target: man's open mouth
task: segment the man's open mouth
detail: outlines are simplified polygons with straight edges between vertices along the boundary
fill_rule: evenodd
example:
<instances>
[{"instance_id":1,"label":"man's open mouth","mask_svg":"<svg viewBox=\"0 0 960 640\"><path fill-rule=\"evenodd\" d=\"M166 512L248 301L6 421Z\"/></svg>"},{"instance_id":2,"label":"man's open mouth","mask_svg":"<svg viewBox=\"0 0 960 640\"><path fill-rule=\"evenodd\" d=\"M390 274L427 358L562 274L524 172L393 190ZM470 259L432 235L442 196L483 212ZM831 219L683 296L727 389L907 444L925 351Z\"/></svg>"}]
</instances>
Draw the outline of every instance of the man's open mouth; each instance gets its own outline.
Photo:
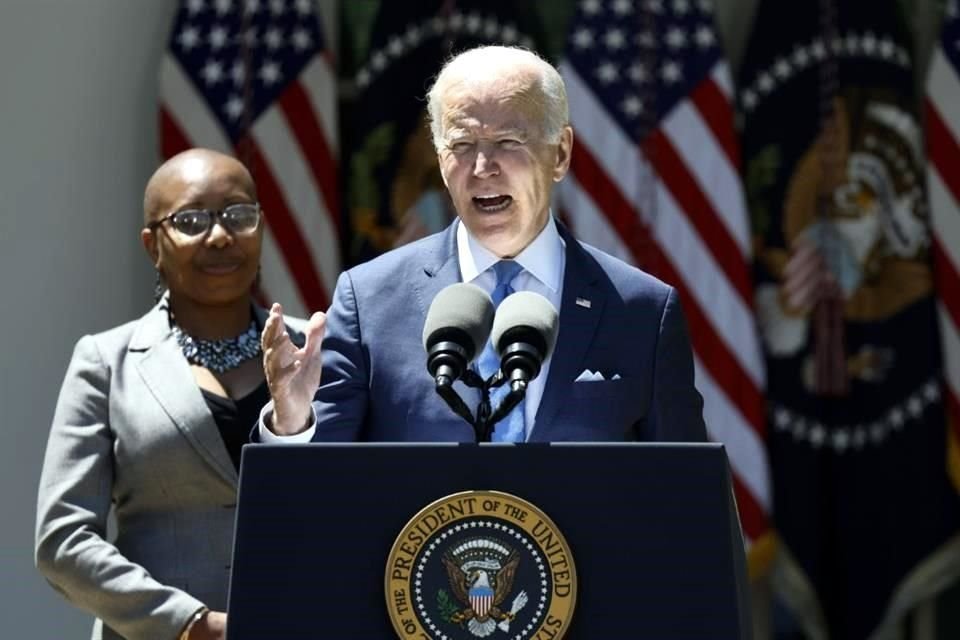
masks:
<instances>
[{"instance_id":1,"label":"man's open mouth","mask_svg":"<svg viewBox=\"0 0 960 640\"><path fill-rule=\"evenodd\" d=\"M508 195L493 195L489 196L478 196L471 198L477 208L485 212L496 212L501 211L509 207L512 202L512 197Z\"/></svg>"}]
</instances>

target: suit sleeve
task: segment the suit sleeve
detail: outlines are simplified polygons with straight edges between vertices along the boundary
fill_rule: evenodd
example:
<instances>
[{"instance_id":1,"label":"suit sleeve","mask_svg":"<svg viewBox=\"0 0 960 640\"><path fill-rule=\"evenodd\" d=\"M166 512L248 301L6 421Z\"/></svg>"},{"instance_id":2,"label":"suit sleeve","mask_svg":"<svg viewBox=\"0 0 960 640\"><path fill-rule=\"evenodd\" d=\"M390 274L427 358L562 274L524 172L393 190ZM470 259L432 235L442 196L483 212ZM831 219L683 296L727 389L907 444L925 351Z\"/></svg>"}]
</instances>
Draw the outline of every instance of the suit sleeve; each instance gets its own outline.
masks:
<instances>
[{"instance_id":1,"label":"suit sleeve","mask_svg":"<svg viewBox=\"0 0 960 640\"><path fill-rule=\"evenodd\" d=\"M694 371L692 351L680 302L675 289L671 288L665 302L659 330L653 379L653 396L651 409L647 423L648 438L655 441L671 441L702 442L707 440L706 430L703 418L703 400L694 384Z\"/></svg>"},{"instance_id":2,"label":"suit sleeve","mask_svg":"<svg viewBox=\"0 0 960 640\"><path fill-rule=\"evenodd\" d=\"M39 486L35 546L35 559L38 568L52 586L74 604L94 614L126 638L175 639L192 615L203 603L183 591L159 583L141 566L128 560L105 536L114 478L113 435L109 423L109 400L110 374L92 337L86 336L77 344L60 393L48 442Z\"/></svg>"},{"instance_id":3,"label":"suit sleeve","mask_svg":"<svg viewBox=\"0 0 960 640\"><path fill-rule=\"evenodd\" d=\"M314 441L354 441L360 439L368 408L369 394L369 359L362 342L361 326L354 288L349 272L344 272L339 277L327 318L327 327L323 343L323 367L320 386L315 396L314 407L317 418Z\"/></svg>"}]
</instances>

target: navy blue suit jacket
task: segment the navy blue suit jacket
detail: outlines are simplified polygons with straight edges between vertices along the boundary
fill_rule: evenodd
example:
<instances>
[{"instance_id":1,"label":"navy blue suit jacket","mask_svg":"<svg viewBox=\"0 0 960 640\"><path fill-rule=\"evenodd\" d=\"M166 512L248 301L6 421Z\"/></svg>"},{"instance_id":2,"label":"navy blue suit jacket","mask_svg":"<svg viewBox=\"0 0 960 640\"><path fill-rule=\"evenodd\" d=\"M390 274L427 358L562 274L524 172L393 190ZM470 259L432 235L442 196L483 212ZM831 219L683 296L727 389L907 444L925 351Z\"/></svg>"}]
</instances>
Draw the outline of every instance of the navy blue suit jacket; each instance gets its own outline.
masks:
<instances>
[{"instance_id":1,"label":"navy blue suit jacket","mask_svg":"<svg viewBox=\"0 0 960 640\"><path fill-rule=\"evenodd\" d=\"M579 243L558 223L567 248L558 339L530 441L705 441L706 435L702 415L702 399L694 387L692 355L685 324L676 291L659 280L596 249ZM461 281L454 224L447 230L388 253L343 273L337 282L324 340L322 381L314 402L318 420L315 441L474 441L473 428L454 413L435 392L420 337L433 296L448 285ZM477 406L480 394L457 381L456 388L472 410ZM573 381L585 369L602 372L607 380L591 382Z\"/></svg>"}]
</instances>

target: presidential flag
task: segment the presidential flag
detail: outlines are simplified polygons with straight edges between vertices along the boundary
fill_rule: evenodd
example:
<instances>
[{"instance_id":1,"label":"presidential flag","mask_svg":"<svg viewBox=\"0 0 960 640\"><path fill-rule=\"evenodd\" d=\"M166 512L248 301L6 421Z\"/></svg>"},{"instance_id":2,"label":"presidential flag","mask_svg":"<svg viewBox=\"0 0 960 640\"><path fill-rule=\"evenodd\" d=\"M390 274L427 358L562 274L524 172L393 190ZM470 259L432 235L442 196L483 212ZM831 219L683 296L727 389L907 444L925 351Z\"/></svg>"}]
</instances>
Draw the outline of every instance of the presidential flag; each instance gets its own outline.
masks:
<instances>
[{"instance_id":1,"label":"presidential flag","mask_svg":"<svg viewBox=\"0 0 960 640\"><path fill-rule=\"evenodd\" d=\"M783 547L773 573L774 589L810 637L868 638L894 632L911 610L956 577L960 563L960 505L947 473L947 454L928 209L924 185L923 135L914 100L911 48L896 1L760 3L740 76L746 185L756 237L757 311L767 365L770 412L769 448L774 490L774 523Z\"/></svg>"},{"instance_id":2,"label":"presidential flag","mask_svg":"<svg viewBox=\"0 0 960 640\"><path fill-rule=\"evenodd\" d=\"M751 236L739 173L739 150L734 128L731 75L715 31L711 2L683 0L664 1L580 0L572 23L561 71L566 82L575 137L570 174L560 186L559 210L579 238L650 272L678 289L690 330L696 369L696 385L704 399L704 416L711 439L724 443L730 460L741 519L750 548L751 574L763 573L772 549L768 525L771 497L764 437L764 364L752 313Z\"/></svg>"},{"instance_id":3,"label":"presidential flag","mask_svg":"<svg viewBox=\"0 0 960 640\"><path fill-rule=\"evenodd\" d=\"M163 159L193 146L205 147L235 155L249 168L255 180L266 223L261 263L260 296L264 302L279 301L291 315L306 316L311 312L326 309L341 266L340 212L337 171L336 78L333 55L314 0L184 0L179 6L161 67L160 112L160 148Z\"/></svg>"}]
</instances>

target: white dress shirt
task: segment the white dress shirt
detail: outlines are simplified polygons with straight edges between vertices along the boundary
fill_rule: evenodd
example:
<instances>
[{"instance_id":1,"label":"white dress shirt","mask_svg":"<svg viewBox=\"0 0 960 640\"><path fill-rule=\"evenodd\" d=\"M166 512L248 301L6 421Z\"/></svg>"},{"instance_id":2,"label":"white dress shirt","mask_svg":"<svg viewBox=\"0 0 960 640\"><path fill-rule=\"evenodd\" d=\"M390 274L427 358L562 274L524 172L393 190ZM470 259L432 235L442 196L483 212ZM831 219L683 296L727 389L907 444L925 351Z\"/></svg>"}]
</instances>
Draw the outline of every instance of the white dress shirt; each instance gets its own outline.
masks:
<instances>
[{"instance_id":1,"label":"white dress shirt","mask_svg":"<svg viewBox=\"0 0 960 640\"><path fill-rule=\"evenodd\" d=\"M516 291L531 291L544 296L559 310L561 304L563 279L565 268L565 243L559 234L555 221L551 214L544 228L530 244L513 259L523 268L510 285ZM471 235L463 223L458 221L456 232L458 259L462 281L475 284L490 293L495 289L496 281L493 265L501 259L488 250L475 238ZM535 425L535 417L541 400L553 355L542 364L540 373L527 387L524 413L525 439L528 439ZM258 429L261 442L309 442L316 431L316 417L314 413L309 429L294 435L282 436L273 433L265 426L264 418L272 414L273 404L271 400L261 411Z\"/></svg>"}]
</instances>

